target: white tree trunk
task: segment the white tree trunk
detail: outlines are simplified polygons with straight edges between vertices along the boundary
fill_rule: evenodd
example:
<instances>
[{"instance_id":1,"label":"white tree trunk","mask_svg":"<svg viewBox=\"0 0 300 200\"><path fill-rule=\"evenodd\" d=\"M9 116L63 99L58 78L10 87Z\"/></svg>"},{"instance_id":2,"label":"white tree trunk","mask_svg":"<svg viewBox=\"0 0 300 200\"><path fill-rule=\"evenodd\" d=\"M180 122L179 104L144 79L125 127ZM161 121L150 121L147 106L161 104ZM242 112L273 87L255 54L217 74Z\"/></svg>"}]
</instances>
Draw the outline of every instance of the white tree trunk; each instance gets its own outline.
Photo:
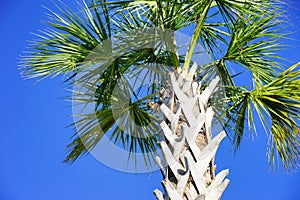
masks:
<instances>
[{"instance_id":1,"label":"white tree trunk","mask_svg":"<svg viewBox=\"0 0 300 200\"><path fill-rule=\"evenodd\" d=\"M169 74L169 79L166 87L161 92L161 103L157 111L164 120L160 124L162 130L160 135L161 139L160 144L163 158L157 157L157 162L159 165L164 178L162 184L165 190L165 194L158 190L153 191L158 200L218 200L229 183L229 180L224 178L228 175L229 170L224 170L215 176L215 171L214 158L220 143L226 135L224 131L212 138L211 129L212 120L214 112L212 108L208 106L208 101L210 97L214 92L219 81L219 76L212 80L208 87L202 92L200 92L201 83L198 83L195 79L195 75L196 65L194 65L189 72L179 70Z\"/></svg>"}]
</instances>

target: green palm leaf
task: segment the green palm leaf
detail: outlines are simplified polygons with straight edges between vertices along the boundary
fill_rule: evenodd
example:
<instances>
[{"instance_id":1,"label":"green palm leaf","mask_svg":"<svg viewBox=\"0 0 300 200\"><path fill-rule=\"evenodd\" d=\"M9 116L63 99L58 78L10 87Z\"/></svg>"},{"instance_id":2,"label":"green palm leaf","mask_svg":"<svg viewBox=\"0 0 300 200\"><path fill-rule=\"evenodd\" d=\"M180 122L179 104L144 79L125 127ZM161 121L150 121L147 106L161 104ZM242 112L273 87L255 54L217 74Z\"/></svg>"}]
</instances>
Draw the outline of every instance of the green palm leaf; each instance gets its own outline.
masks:
<instances>
[{"instance_id":1,"label":"green palm leaf","mask_svg":"<svg viewBox=\"0 0 300 200\"><path fill-rule=\"evenodd\" d=\"M274 54L281 47L278 43L278 39L282 36L278 32L280 21L275 18L280 14L275 11L267 15L263 14L257 14L238 19L233 26L233 32L231 36L230 42L224 59L237 63L247 68L251 71L253 78L256 84L268 83L277 75L276 71L279 67L279 63L274 60L279 57Z\"/></svg>"},{"instance_id":2,"label":"green palm leaf","mask_svg":"<svg viewBox=\"0 0 300 200\"><path fill-rule=\"evenodd\" d=\"M73 10L64 4L62 3L57 7L59 14L50 10L48 16L49 19L46 25L51 28L44 31L37 35L38 39L32 42L30 49L34 49L34 51L29 51L26 56L23 57L22 64L25 69L23 70L25 77L34 78L38 77L55 76L61 74L75 73L77 72L89 53L98 45L110 37L111 27L106 22L108 20L108 11L103 4L101 11L95 8L89 10L85 3L79 10L79 12ZM96 3L93 0L92 5Z\"/></svg>"},{"instance_id":3,"label":"green palm leaf","mask_svg":"<svg viewBox=\"0 0 300 200\"><path fill-rule=\"evenodd\" d=\"M300 96L300 84L299 80L300 74L300 70L295 70L300 64L299 62L281 73L279 76L274 78L269 84L262 86L257 86L254 90L250 91L243 89L238 89L230 88L231 97L229 105L231 105L228 111L230 118L236 126L233 128L235 132L233 143L237 149L241 143L244 131L244 120L248 121L248 128L254 128L254 122L251 110L251 104L258 114L261 121L269 135L269 139L268 158L271 165L275 167L275 159L277 154L280 157L286 170L291 170L297 168L300 153L299 146L300 126L299 128Z\"/></svg>"}]
</instances>

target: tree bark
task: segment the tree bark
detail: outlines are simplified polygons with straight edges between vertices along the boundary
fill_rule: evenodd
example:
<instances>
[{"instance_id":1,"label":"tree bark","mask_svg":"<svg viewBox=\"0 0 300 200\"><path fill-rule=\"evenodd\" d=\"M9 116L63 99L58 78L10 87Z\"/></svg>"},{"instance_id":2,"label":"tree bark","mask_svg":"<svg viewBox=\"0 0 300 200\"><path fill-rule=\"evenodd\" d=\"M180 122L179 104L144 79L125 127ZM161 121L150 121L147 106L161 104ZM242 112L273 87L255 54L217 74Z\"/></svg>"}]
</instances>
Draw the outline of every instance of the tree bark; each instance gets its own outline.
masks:
<instances>
[{"instance_id":1,"label":"tree bark","mask_svg":"<svg viewBox=\"0 0 300 200\"><path fill-rule=\"evenodd\" d=\"M163 120L160 124L161 129L159 146L163 155L157 156L156 160L161 170L164 180L161 182L165 190L165 194L158 190L153 191L158 200L218 200L229 183L229 180L224 178L228 175L229 170L224 170L215 176L216 167L214 164L214 158L220 143L226 135L224 131L212 138L211 127L213 115L213 109L208 104L209 99L216 89L220 77L213 79L206 89L200 93L201 84L195 80L196 64L188 72L180 69L169 74L167 85L160 92L160 102L156 108L160 116ZM153 103L148 104L153 107Z\"/></svg>"}]
</instances>

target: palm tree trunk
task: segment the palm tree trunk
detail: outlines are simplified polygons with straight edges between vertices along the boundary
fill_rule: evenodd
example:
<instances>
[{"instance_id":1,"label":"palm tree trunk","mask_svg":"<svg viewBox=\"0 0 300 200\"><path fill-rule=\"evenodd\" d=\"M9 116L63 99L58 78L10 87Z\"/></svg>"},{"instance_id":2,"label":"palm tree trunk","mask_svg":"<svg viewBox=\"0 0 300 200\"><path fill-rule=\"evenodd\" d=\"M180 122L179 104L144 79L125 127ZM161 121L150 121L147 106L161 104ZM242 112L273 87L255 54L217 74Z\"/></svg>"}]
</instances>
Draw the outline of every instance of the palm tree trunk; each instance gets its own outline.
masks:
<instances>
[{"instance_id":1,"label":"palm tree trunk","mask_svg":"<svg viewBox=\"0 0 300 200\"><path fill-rule=\"evenodd\" d=\"M213 109L208 104L209 97L213 94L219 81L219 77L214 78L207 88L201 94L200 89L201 85L195 79L195 73L196 65L194 65L189 72L178 70L169 74L167 86L160 93L161 101L159 105L158 112L164 120L160 123L161 131L160 135L161 139L159 144L163 155L157 156L156 160L161 169L164 180L161 182L165 190L165 195L157 189L153 192L158 200L218 200L229 183L229 180L224 178L228 175L229 170L224 170L215 176L215 171L214 158L220 143L226 135L224 131L212 138L211 127L213 115Z\"/></svg>"}]
</instances>

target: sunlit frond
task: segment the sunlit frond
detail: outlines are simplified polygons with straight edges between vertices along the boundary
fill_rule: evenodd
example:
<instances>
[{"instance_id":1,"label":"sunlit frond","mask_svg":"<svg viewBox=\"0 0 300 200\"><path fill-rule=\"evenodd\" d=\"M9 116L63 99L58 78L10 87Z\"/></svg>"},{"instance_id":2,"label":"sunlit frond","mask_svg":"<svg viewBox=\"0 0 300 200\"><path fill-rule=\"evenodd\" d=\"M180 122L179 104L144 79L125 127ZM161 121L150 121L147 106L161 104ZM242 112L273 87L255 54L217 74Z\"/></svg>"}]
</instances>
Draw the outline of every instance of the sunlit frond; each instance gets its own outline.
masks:
<instances>
[{"instance_id":1,"label":"sunlit frond","mask_svg":"<svg viewBox=\"0 0 300 200\"><path fill-rule=\"evenodd\" d=\"M278 20L277 21L276 16L279 15L275 10L274 13L266 15L265 13L246 16L238 19L233 26L233 30L227 52L224 59L237 63L247 68L251 71L253 78L256 84L268 83L277 75L276 70L277 71L279 67L279 63L275 59L279 58L275 53L280 47L278 39L283 36L278 33L278 25L282 22Z\"/></svg>"},{"instance_id":2,"label":"sunlit frond","mask_svg":"<svg viewBox=\"0 0 300 200\"><path fill-rule=\"evenodd\" d=\"M286 170L291 170L297 168L300 154L300 145L299 141L300 133L299 119L300 107L300 70L295 70L300 64L299 62L281 73L279 76L274 78L269 84L262 86L257 86L254 90L250 91L242 88L238 89L232 88L228 88L231 98L229 103L230 107L228 111L229 117L234 123L235 127L232 129L237 132L234 134L233 143L236 149L239 147L244 133L244 122L247 121L249 129L253 129L255 125L252 114L252 108L256 111L265 129L269 135L269 139L268 158L271 166L276 166L275 158L277 154L281 159Z\"/></svg>"},{"instance_id":3,"label":"sunlit frond","mask_svg":"<svg viewBox=\"0 0 300 200\"><path fill-rule=\"evenodd\" d=\"M48 20L46 24L49 28L37 34L36 33L37 39L31 42L30 49L22 59L22 63L21 63L24 76L30 78L53 76L61 74L76 73L80 68L88 54L98 45L109 38L110 36L111 27L105 22L108 20L108 11L105 6L100 9L93 7L93 9L88 9L88 5L84 4L77 4L81 6L76 11L70 8L61 2L57 7L57 12L48 9ZM92 0L91 5L96 4Z\"/></svg>"}]
</instances>

